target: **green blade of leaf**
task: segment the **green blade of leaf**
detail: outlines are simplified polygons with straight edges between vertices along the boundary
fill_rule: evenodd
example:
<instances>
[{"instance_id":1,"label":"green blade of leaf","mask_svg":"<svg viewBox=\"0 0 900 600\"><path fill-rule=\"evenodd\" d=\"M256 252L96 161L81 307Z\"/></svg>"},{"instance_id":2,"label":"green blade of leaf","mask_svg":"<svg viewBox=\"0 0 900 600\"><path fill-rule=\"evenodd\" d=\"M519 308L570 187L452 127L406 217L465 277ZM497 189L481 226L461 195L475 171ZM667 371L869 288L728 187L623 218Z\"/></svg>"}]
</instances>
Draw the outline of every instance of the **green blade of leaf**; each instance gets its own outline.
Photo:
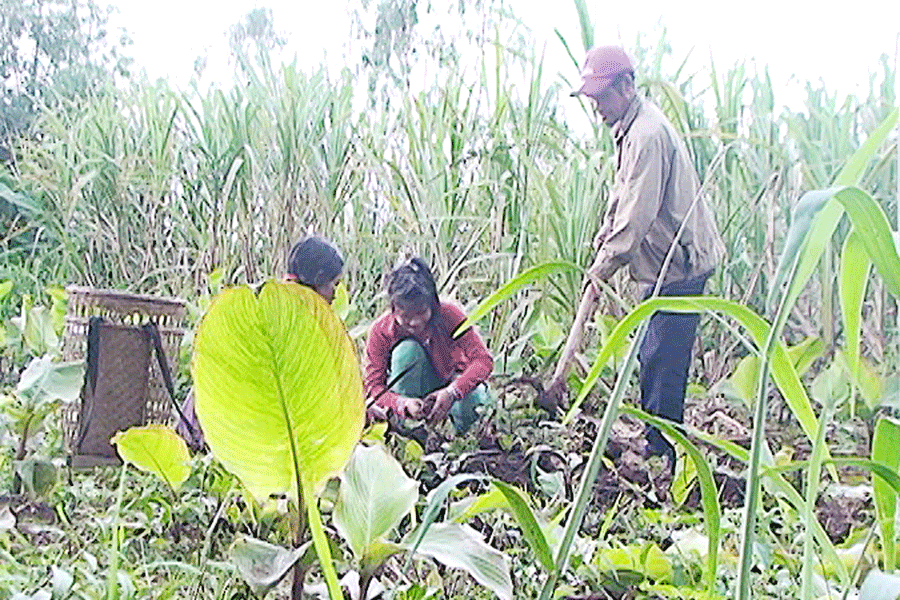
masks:
<instances>
[{"instance_id":1,"label":"green blade of leaf","mask_svg":"<svg viewBox=\"0 0 900 600\"><path fill-rule=\"evenodd\" d=\"M878 476L873 476L873 494L881 535L885 570L889 572L893 571L895 567L896 547L896 538L895 525L897 500L898 494L885 480ZM883 417L876 423L872 446L872 461L881 464L896 473L900 467L900 422Z\"/></svg>"},{"instance_id":2,"label":"green blade of leaf","mask_svg":"<svg viewBox=\"0 0 900 600\"><path fill-rule=\"evenodd\" d=\"M578 15L580 30L582 41L585 51L591 48L594 44L594 28L591 21L586 0L574 0L576 9Z\"/></svg>"},{"instance_id":3,"label":"green blade of leaf","mask_svg":"<svg viewBox=\"0 0 900 600\"><path fill-rule=\"evenodd\" d=\"M600 349L576 399L563 420L563 424L568 423L596 383L604 366L612 354L628 342L629 335L638 327L642 320L647 319L658 310L686 312L710 311L729 316L741 324L759 348L763 348L770 329L769 323L750 309L738 303L714 297L658 297L649 299L637 306L621 320ZM805 389L800 380L793 363L783 344L777 343L774 348L771 358L772 377L807 436L813 441L817 428L817 421ZM830 473L837 481L837 475L832 466Z\"/></svg>"},{"instance_id":4,"label":"green blade of leaf","mask_svg":"<svg viewBox=\"0 0 900 600\"><path fill-rule=\"evenodd\" d=\"M438 523L430 527L419 545L417 553L434 558L449 567L462 569L469 573L477 582L491 590L502 600L512 600L512 582L510 576L509 560L504 554L487 545L476 531L467 525L452 523Z\"/></svg>"},{"instance_id":5,"label":"green blade of leaf","mask_svg":"<svg viewBox=\"0 0 900 600\"><path fill-rule=\"evenodd\" d=\"M864 249L860 235L854 228L845 239L841 255L840 278L839 290L841 311L843 316L843 328L846 344L845 354L850 372L854 382L859 380L860 341L861 311L872 263Z\"/></svg>"},{"instance_id":6,"label":"green blade of leaf","mask_svg":"<svg viewBox=\"0 0 900 600\"><path fill-rule=\"evenodd\" d=\"M655 426L674 439L678 444L682 446L695 466L700 487L705 526L708 543L707 563L705 572L707 589L711 594L716 588L718 549L721 527L721 510L718 498L718 494L712 471L705 457L695 445L671 422L632 407L622 406L622 412L639 418Z\"/></svg>"},{"instance_id":7,"label":"green blade of leaf","mask_svg":"<svg viewBox=\"0 0 900 600\"><path fill-rule=\"evenodd\" d=\"M834 196L847 213L856 231L863 232L859 238L870 259L884 280L889 292L900 298L900 258L889 223L882 207L870 194L858 188L851 187L837 190Z\"/></svg>"},{"instance_id":8,"label":"green blade of leaf","mask_svg":"<svg viewBox=\"0 0 900 600\"><path fill-rule=\"evenodd\" d=\"M489 490L475 497L468 497L458 502L452 504L448 511L447 520L462 523L479 514L493 511L499 509L510 510L509 503L503 493L496 487L492 486Z\"/></svg>"},{"instance_id":9,"label":"green blade of leaf","mask_svg":"<svg viewBox=\"0 0 900 600\"><path fill-rule=\"evenodd\" d=\"M580 267L572 263L561 261L557 262L548 262L537 265L526 270L508 281L501 287L491 294L476 306L468 316L457 328L453 336L458 336L469 327L476 323L498 305L525 287L551 274L566 271L582 271Z\"/></svg>"},{"instance_id":10,"label":"green blade of leaf","mask_svg":"<svg viewBox=\"0 0 900 600\"><path fill-rule=\"evenodd\" d=\"M877 151L889 136L900 116L900 108L894 108L872 132L866 140L848 161L834 180L834 185L843 186L858 185L867 166Z\"/></svg>"},{"instance_id":11,"label":"green blade of leaf","mask_svg":"<svg viewBox=\"0 0 900 600\"><path fill-rule=\"evenodd\" d=\"M403 569L408 571L412 556L417 550L423 538L437 517L440 510L450 493L460 484L467 481L483 480L486 476L469 474L458 474L447 479L429 493L426 506L422 515L422 521L419 526L409 537L409 553Z\"/></svg>"},{"instance_id":12,"label":"green blade of leaf","mask_svg":"<svg viewBox=\"0 0 900 600\"><path fill-rule=\"evenodd\" d=\"M348 543L356 558L361 560L369 547L394 528L406 514L413 509L418 498L418 482L408 477L399 463L380 445L369 447L358 445L340 477L341 481L339 496L334 512L334 522L339 532Z\"/></svg>"},{"instance_id":13,"label":"green blade of leaf","mask_svg":"<svg viewBox=\"0 0 900 600\"><path fill-rule=\"evenodd\" d=\"M809 280L826 246L829 242L843 214L843 210L833 198L833 190L817 190L806 193L798 202L793 212L791 224L779 262L768 300L768 305L773 306L778 295L782 290L783 283L787 282L788 286L783 292L785 297L782 303L789 312Z\"/></svg>"},{"instance_id":14,"label":"green blade of leaf","mask_svg":"<svg viewBox=\"0 0 900 600\"><path fill-rule=\"evenodd\" d=\"M808 192L798 202L787 238L770 292L768 305L772 305L788 275L793 272L791 284L787 292L786 310L790 311L800 293L808 281L825 247L835 230L843 212L832 199L834 190ZM858 184L867 165L892 130L900 112L894 109L847 162L834 181L835 186L852 186Z\"/></svg>"},{"instance_id":15,"label":"green blade of leaf","mask_svg":"<svg viewBox=\"0 0 900 600\"><path fill-rule=\"evenodd\" d=\"M825 346L824 342L820 337L810 336L794 346L787 346L786 349L798 375L801 376L808 370L812 363L824 354Z\"/></svg>"},{"instance_id":16,"label":"green blade of leaf","mask_svg":"<svg viewBox=\"0 0 900 600\"><path fill-rule=\"evenodd\" d=\"M508 502L510 510L517 520L525 538L535 555L546 570L551 571L555 568L551 548L537 520L522 491L500 480L493 480L492 484L502 492Z\"/></svg>"},{"instance_id":17,"label":"green blade of leaf","mask_svg":"<svg viewBox=\"0 0 900 600\"><path fill-rule=\"evenodd\" d=\"M116 448L123 460L143 470L154 474L164 481L173 491L177 491L190 474L189 461L190 457L186 444L181 436L168 426L155 424L145 426L135 427L116 433L110 441Z\"/></svg>"}]
</instances>

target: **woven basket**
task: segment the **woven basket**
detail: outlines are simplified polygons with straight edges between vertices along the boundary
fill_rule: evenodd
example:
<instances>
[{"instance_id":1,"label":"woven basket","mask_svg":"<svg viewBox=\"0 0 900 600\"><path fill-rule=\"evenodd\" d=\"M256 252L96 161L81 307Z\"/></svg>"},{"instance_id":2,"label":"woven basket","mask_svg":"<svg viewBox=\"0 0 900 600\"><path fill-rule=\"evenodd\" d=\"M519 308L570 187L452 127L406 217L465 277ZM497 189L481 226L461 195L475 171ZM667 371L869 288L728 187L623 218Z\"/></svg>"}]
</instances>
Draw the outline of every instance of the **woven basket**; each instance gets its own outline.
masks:
<instances>
[{"instance_id":1,"label":"woven basket","mask_svg":"<svg viewBox=\"0 0 900 600\"><path fill-rule=\"evenodd\" d=\"M170 371L174 376L180 342L183 335L182 323L185 315L185 304L183 300L130 294L115 290L102 290L80 287L67 287L68 307L62 350L64 361L85 360L89 322L92 317L103 317L103 327L100 331L103 353L99 362L105 396L117 398L114 404L94 405L85 411L84 391L78 401L65 406L62 412L62 427L65 445L73 466L90 466L98 464L114 464L118 461L108 444L108 436L134 425L171 422L172 406L158 362L140 327L149 322L156 323ZM75 448L76 440L89 424L92 439L83 439L79 448Z\"/></svg>"}]
</instances>

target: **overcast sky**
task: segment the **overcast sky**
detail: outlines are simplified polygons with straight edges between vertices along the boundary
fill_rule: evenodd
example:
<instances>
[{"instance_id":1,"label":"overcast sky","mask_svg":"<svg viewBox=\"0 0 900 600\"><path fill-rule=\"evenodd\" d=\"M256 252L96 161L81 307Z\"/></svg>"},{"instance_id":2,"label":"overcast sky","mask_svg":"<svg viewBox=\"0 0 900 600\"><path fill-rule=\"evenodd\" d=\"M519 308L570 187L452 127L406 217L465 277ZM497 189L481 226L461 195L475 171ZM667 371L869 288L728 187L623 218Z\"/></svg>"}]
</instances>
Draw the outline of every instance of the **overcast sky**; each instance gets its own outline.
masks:
<instances>
[{"instance_id":1,"label":"overcast sky","mask_svg":"<svg viewBox=\"0 0 900 600\"><path fill-rule=\"evenodd\" d=\"M900 19L900 2L889 0L861 0L833 5L807 0L760 0L738 3L716 0L647 0L618 3L600 0L588 2L599 42L612 41L632 42L639 30L648 34L647 42L656 42L655 28L661 23L666 25L677 59L692 51L693 60L707 62L711 55L722 70L741 58L769 66L777 87L793 76L802 81L823 79L830 88L850 93L864 86L883 52L895 60ZM114 23L127 27L135 43L130 52L151 77L166 77L179 86L188 82L196 56L210 55L209 72L228 76L225 62L227 29L254 7L272 7L276 29L287 38L289 51L297 53L302 63L313 67L328 56L331 64L340 65L350 30L345 0L113 0L119 11ZM574 71L553 31L557 27L571 43L579 44L577 15L572 1L516 0L508 4L534 32L538 47L546 47L544 69L550 76L561 71L573 76Z\"/></svg>"}]
</instances>

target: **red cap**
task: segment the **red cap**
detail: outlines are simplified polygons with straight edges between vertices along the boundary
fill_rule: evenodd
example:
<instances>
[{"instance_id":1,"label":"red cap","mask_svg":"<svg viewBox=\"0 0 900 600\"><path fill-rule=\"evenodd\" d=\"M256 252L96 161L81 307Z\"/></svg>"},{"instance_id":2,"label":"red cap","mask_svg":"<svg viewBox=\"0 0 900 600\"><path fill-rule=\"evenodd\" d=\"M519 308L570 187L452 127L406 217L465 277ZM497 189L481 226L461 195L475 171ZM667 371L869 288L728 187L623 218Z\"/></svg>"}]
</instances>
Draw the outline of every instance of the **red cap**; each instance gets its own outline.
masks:
<instances>
[{"instance_id":1,"label":"red cap","mask_svg":"<svg viewBox=\"0 0 900 600\"><path fill-rule=\"evenodd\" d=\"M572 96L583 94L590 96L595 96L611 84L617 75L627 72L633 72L634 68L632 59L621 46L610 45L591 48L587 53L581 72L583 83L579 89L572 92Z\"/></svg>"}]
</instances>

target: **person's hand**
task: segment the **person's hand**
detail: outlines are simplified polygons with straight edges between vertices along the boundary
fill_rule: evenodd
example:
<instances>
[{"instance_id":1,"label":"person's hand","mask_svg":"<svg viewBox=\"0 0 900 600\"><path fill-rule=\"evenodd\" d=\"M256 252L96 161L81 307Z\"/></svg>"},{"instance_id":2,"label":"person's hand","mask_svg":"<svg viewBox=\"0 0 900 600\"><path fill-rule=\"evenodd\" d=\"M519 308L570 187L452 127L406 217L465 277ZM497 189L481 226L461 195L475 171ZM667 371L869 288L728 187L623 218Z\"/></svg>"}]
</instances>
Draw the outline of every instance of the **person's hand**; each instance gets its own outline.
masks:
<instances>
[{"instance_id":1,"label":"person's hand","mask_svg":"<svg viewBox=\"0 0 900 600\"><path fill-rule=\"evenodd\" d=\"M419 419L422 415L423 400L418 398L406 397L401 396L397 401L401 418Z\"/></svg>"},{"instance_id":2,"label":"person's hand","mask_svg":"<svg viewBox=\"0 0 900 600\"><path fill-rule=\"evenodd\" d=\"M598 251L603 245L605 243L608 236L607 232L603 229L601 229L594 238L592 246L595 251Z\"/></svg>"},{"instance_id":3,"label":"person's hand","mask_svg":"<svg viewBox=\"0 0 900 600\"><path fill-rule=\"evenodd\" d=\"M453 402L457 396L449 386L433 392L426 397L426 403L434 403L426 419L431 423L442 421L448 414Z\"/></svg>"},{"instance_id":4,"label":"person's hand","mask_svg":"<svg viewBox=\"0 0 900 600\"><path fill-rule=\"evenodd\" d=\"M367 425L377 421L386 421L388 418L388 410L382 406L377 404L373 404L366 408L366 421Z\"/></svg>"}]
</instances>

